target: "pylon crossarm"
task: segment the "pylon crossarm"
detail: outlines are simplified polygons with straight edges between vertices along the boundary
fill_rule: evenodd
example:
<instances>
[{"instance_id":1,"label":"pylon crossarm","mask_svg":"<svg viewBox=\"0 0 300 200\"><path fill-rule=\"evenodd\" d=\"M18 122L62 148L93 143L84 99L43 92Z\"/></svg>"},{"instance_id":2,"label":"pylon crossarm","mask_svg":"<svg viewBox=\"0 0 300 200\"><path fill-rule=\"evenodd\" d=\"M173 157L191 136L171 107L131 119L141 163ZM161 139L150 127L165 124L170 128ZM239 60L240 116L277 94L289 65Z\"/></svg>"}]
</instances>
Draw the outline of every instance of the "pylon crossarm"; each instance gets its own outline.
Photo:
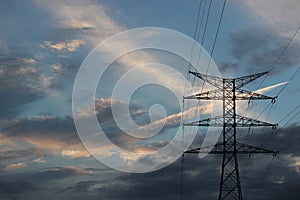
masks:
<instances>
[{"instance_id":1,"label":"pylon crossarm","mask_svg":"<svg viewBox=\"0 0 300 200\"><path fill-rule=\"evenodd\" d=\"M264 154L266 153L273 154L275 157L278 153L278 151L274 151L258 147L250 145L237 142L236 145L236 153L239 154L258 154L262 153ZM216 145L212 146L212 145L200 148L191 149L184 152L187 153L200 153L219 154L224 154L223 143L217 143ZM233 153L234 151L232 150L228 151L227 149L226 153ZM226 144L227 146L232 144Z\"/></svg>"},{"instance_id":2,"label":"pylon crossarm","mask_svg":"<svg viewBox=\"0 0 300 200\"><path fill-rule=\"evenodd\" d=\"M216 89L216 90L209 91L201 93L199 93L189 96L183 98L186 99L196 99L201 100L199 99L204 100L222 100L223 96L222 91L220 89Z\"/></svg>"},{"instance_id":3,"label":"pylon crossarm","mask_svg":"<svg viewBox=\"0 0 300 200\"><path fill-rule=\"evenodd\" d=\"M191 149L184 152L185 153L210 153L212 149L213 150L214 149L215 150L217 149L219 151L223 150L223 145L222 143L218 143L215 145L211 145L200 148Z\"/></svg>"},{"instance_id":4,"label":"pylon crossarm","mask_svg":"<svg viewBox=\"0 0 300 200\"><path fill-rule=\"evenodd\" d=\"M203 74L196 72L189 71L189 73L190 73L203 80L203 81L208 83L212 85L217 88L222 90L223 84L223 79L219 77Z\"/></svg>"},{"instance_id":5,"label":"pylon crossarm","mask_svg":"<svg viewBox=\"0 0 300 200\"><path fill-rule=\"evenodd\" d=\"M210 126L219 127L223 127L223 116L221 115L222 116L212 117L214 118L209 118L193 122L183 124L183 126Z\"/></svg>"},{"instance_id":6,"label":"pylon crossarm","mask_svg":"<svg viewBox=\"0 0 300 200\"><path fill-rule=\"evenodd\" d=\"M274 151L266 149L263 148L250 145L241 143L237 143L237 152L240 154L254 154L265 153L263 154L267 153L272 154L275 156L277 155L279 151Z\"/></svg>"},{"instance_id":7,"label":"pylon crossarm","mask_svg":"<svg viewBox=\"0 0 300 200\"><path fill-rule=\"evenodd\" d=\"M235 79L236 87L236 89L238 89L246 85L260 77L268 73L269 72L261 72L263 73L259 73L245 76L241 77Z\"/></svg>"},{"instance_id":8,"label":"pylon crossarm","mask_svg":"<svg viewBox=\"0 0 300 200\"><path fill-rule=\"evenodd\" d=\"M274 128L278 125L277 124L273 124L250 118L238 115L236 115L236 124L232 123L228 123L227 122L226 127L232 127L234 126L239 127L253 127L270 126ZM182 124L185 126L204 126L219 127L223 127L224 125L223 121L223 117L222 115L211 118L203 119L198 121Z\"/></svg>"},{"instance_id":9,"label":"pylon crossarm","mask_svg":"<svg viewBox=\"0 0 300 200\"><path fill-rule=\"evenodd\" d=\"M213 76L201 74L196 72L189 72L215 87L216 87L216 90L195 94L185 98L189 99L218 100L223 100L223 115L184 124L186 126L204 126L221 127L223 128L222 137L222 142L216 144L216 145L186 150L185 153L216 154L223 154L221 173L219 196L218 200L230 200L234 199L239 200L243 199L242 195L237 154L250 154L271 153L275 156L278 152L237 142L237 127L271 126L274 128L278 125L265 122L255 119L253 119L237 115L236 108L236 100L249 100L272 99L272 103L274 102L276 97L271 97L254 92L247 91L242 89L241 88L249 83L266 74L266 72L245 76L238 78L221 78Z\"/></svg>"},{"instance_id":10,"label":"pylon crossarm","mask_svg":"<svg viewBox=\"0 0 300 200\"><path fill-rule=\"evenodd\" d=\"M262 121L255 119L249 118L244 116L236 115L236 127L246 127L263 126L271 126L273 128L277 127L277 124L273 124Z\"/></svg>"},{"instance_id":11,"label":"pylon crossarm","mask_svg":"<svg viewBox=\"0 0 300 200\"><path fill-rule=\"evenodd\" d=\"M236 90L236 100L256 100L271 99L272 101L276 99L278 97L272 97L257 93L254 92L241 89L237 89L239 90Z\"/></svg>"}]
</instances>

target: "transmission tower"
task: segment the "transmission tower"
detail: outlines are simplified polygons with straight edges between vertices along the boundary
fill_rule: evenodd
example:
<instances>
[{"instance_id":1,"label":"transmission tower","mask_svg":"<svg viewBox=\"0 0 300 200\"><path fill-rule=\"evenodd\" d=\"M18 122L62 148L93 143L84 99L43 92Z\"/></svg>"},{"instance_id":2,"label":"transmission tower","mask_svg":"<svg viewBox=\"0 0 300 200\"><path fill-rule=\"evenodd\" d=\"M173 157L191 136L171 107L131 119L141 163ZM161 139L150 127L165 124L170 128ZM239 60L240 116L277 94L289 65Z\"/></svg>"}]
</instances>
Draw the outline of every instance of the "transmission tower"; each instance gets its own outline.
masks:
<instances>
[{"instance_id":1,"label":"transmission tower","mask_svg":"<svg viewBox=\"0 0 300 200\"><path fill-rule=\"evenodd\" d=\"M268 153L273 154L273 156L277 155L278 151L273 151L258 147L238 142L236 137L237 127L271 126L272 128L276 128L277 124L273 124L241 116L236 113L236 100L255 100L270 99L274 104L276 97L271 97L242 89L242 87L262 76L269 72L265 72L236 78L221 78L189 71L190 73L217 88L214 90L185 97L183 99L212 100L223 100L223 115L184 124L186 126L223 127L223 141L218 143L211 148L213 146L208 147L192 149L185 152L186 153L199 153L222 154L223 156L219 193L219 200L229 199L242 200L241 184L239 172L237 154L249 154Z\"/></svg>"}]
</instances>

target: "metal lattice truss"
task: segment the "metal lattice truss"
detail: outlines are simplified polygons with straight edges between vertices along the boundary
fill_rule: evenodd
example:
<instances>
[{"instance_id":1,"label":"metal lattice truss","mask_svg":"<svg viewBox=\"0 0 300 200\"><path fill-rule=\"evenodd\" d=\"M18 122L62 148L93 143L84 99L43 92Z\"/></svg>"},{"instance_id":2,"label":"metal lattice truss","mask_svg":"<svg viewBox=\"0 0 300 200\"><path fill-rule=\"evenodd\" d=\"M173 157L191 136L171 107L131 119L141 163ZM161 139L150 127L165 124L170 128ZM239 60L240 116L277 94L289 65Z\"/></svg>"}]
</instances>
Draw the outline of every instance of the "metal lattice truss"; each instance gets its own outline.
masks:
<instances>
[{"instance_id":1,"label":"metal lattice truss","mask_svg":"<svg viewBox=\"0 0 300 200\"><path fill-rule=\"evenodd\" d=\"M235 88L238 89L244 86L262 76L268 73L269 72L264 72L256 74L245 76L233 79L234 78L227 78L225 79L218 77L210 75L203 74L196 72L189 71L189 73L190 73L201 79L206 82L221 90L223 89L223 80L235 81Z\"/></svg>"},{"instance_id":2,"label":"metal lattice truss","mask_svg":"<svg viewBox=\"0 0 300 200\"><path fill-rule=\"evenodd\" d=\"M223 142L216 144L213 148L212 146L208 147L192 149L185 152L186 153L201 153L222 154L223 156L221 177L220 181L219 200L230 199L242 200L241 186L238 165L237 154L245 154L268 153L277 154L278 152L269 150L254 146L237 142L236 131L236 127L243 127L266 126L276 127L276 124L273 124L254 119L249 118L236 114L236 100L249 100L272 99L272 103L276 97L271 97L253 92L242 89L241 88L249 83L266 74L267 72L260 73L233 79L234 78L221 78L213 76L201 74L196 72L188 72L217 88L216 90L200 93L185 97L183 99L214 100L223 100L223 115L183 124L186 126L202 126L223 127Z\"/></svg>"},{"instance_id":3,"label":"metal lattice truss","mask_svg":"<svg viewBox=\"0 0 300 200\"><path fill-rule=\"evenodd\" d=\"M261 94L245 90L241 89L237 89L236 92L236 100L257 100L266 99L270 99L274 101L277 97L271 97ZM208 100L222 100L223 98L223 92L218 89L216 90L214 90L201 93L199 93L189 96L183 98L185 99L189 99Z\"/></svg>"},{"instance_id":4,"label":"metal lattice truss","mask_svg":"<svg viewBox=\"0 0 300 200\"><path fill-rule=\"evenodd\" d=\"M236 115L236 127L248 127L269 126L276 127L277 125L278 124L273 124L250 118L238 115ZM197 121L193 122L184 124L184 126L204 126L219 127L223 127L224 125L223 121L223 117L222 115L211 118L204 119ZM233 121L229 119L229 124L225 125L228 127L232 127L234 126Z\"/></svg>"},{"instance_id":5,"label":"metal lattice truss","mask_svg":"<svg viewBox=\"0 0 300 200\"><path fill-rule=\"evenodd\" d=\"M237 142L236 145L236 153L239 154L255 154L266 153L273 154L273 156L276 156L278 152L279 151L273 151L266 149L250 145ZM195 153L200 154L198 153L203 153L208 154L206 153L213 154L223 154L224 151L223 150L224 144L222 143L218 143L215 145L205 147L197 148L186 151L186 153ZM230 146L232 146L235 144L226 144L229 148L226 149L230 149ZM229 151L228 153L233 153L233 151Z\"/></svg>"}]
</instances>

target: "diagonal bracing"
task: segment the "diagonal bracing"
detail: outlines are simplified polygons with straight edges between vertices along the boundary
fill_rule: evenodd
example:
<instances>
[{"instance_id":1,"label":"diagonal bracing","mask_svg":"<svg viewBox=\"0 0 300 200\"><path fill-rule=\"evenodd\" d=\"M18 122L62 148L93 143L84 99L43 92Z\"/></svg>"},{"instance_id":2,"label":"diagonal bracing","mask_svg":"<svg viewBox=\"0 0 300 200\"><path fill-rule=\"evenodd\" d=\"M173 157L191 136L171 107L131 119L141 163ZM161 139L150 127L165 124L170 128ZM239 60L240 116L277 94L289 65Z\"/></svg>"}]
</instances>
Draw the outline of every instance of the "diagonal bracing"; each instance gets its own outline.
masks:
<instances>
[{"instance_id":1,"label":"diagonal bracing","mask_svg":"<svg viewBox=\"0 0 300 200\"><path fill-rule=\"evenodd\" d=\"M266 72L235 78L221 78L190 71L190 73L217 88L217 89L184 97L184 99L213 100L223 100L223 114L219 116L200 120L193 122L185 123L184 126L200 126L223 127L222 138L223 138L222 142L218 143L212 147L197 148L186 151L185 153L199 153L222 154L223 156L219 195L219 200L229 199L242 200L242 196L240 179L237 156L239 154L248 154L267 153L276 155L278 152L237 142L236 135L236 131L237 127L269 126L275 128L277 125L246 117L236 114L236 100L255 100L270 99L273 103L277 97L271 97L253 92L242 89L242 87L268 73Z\"/></svg>"}]
</instances>

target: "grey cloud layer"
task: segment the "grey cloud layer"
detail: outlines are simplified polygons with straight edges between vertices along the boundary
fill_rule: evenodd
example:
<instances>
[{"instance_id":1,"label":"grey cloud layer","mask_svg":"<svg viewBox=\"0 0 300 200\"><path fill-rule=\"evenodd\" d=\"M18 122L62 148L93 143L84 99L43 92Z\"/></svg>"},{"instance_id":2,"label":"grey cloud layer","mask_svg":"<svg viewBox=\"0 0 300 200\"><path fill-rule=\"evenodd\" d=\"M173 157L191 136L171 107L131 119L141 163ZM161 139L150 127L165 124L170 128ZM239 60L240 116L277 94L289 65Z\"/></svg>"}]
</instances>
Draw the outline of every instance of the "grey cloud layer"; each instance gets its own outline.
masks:
<instances>
[{"instance_id":1,"label":"grey cloud layer","mask_svg":"<svg viewBox=\"0 0 300 200\"><path fill-rule=\"evenodd\" d=\"M252 72L256 72L260 71L269 70L273 65L279 57L281 53L284 49L290 39L289 37L280 35L277 31L267 27L258 27L254 29L233 31L230 36L231 42L231 50L232 54L236 61L240 65L246 68L247 71ZM299 40L293 40L286 52L284 53L272 72L273 74L277 74L283 71L288 68L294 67L300 64L300 59L298 55L297 55L300 50L300 45ZM233 64L227 66L236 68L234 67L238 64Z\"/></svg>"}]
</instances>

